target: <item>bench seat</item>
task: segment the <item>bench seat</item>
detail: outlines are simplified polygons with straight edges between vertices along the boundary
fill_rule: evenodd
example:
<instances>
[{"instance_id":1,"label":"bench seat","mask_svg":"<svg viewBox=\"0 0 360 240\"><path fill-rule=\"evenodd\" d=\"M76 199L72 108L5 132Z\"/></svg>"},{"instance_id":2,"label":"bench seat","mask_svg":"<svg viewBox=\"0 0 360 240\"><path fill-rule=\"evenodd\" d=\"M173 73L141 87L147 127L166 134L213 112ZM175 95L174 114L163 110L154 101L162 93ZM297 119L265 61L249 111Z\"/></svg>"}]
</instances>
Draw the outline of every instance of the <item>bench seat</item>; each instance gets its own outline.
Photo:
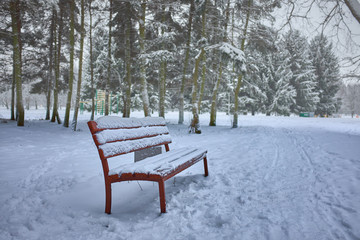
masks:
<instances>
[{"instance_id":1,"label":"bench seat","mask_svg":"<svg viewBox=\"0 0 360 240\"><path fill-rule=\"evenodd\" d=\"M188 148L184 147L151 157L145 159L134 163L124 164L114 168L109 171L109 175L117 175L121 178L122 174L134 174L138 173L144 174L159 175L163 178L169 175L173 172L180 168L184 169L184 164L188 164L191 165L201 160L205 157L207 152L205 149L197 148Z\"/></svg>"}]
</instances>

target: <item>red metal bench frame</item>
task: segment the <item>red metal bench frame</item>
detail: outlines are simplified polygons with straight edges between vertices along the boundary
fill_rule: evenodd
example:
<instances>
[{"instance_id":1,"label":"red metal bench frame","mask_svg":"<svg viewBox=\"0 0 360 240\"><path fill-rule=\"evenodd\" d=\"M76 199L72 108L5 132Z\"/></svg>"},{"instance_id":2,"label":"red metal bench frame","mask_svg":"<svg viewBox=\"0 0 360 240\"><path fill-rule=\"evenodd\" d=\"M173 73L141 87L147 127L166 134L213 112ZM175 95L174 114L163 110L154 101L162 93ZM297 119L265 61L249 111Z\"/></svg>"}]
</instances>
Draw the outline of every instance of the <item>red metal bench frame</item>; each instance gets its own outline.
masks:
<instances>
[{"instance_id":1,"label":"red metal bench frame","mask_svg":"<svg viewBox=\"0 0 360 240\"><path fill-rule=\"evenodd\" d=\"M102 145L97 141L96 133L109 129L107 128L97 128L97 121L90 121L87 123L91 132L94 142L97 147L98 151L102 164L104 176L105 184L106 199L105 208L105 213L111 214L111 207L112 195L111 184L113 183L125 181L133 181L137 180L157 182L159 187L160 205L161 213L166 213L166 208L165 187L164 182L179 173L196 163L203 159L205 176L208 176L208 169L206 153L200 158L190 159L184 163L176 167L175 169L164 176L157 174L133 173L122 173L121 175L115 174L109 175L109 171L108 158L109 158L152 147L157 146L164 145L167 153L170 149L168 144L172 141L146 147L133 150L133 151L121 153L105 157L103 150L98 147ZM127 127L125 128L110 128L113 129L134 129L139 127ZM142 136L137 138L127 139L128 140L133 140L143 138ZM152 137L157 135L147 136L145 137ZM165 125L155 125L158 126L167 126Z\"/></svg>"}]
</instances>

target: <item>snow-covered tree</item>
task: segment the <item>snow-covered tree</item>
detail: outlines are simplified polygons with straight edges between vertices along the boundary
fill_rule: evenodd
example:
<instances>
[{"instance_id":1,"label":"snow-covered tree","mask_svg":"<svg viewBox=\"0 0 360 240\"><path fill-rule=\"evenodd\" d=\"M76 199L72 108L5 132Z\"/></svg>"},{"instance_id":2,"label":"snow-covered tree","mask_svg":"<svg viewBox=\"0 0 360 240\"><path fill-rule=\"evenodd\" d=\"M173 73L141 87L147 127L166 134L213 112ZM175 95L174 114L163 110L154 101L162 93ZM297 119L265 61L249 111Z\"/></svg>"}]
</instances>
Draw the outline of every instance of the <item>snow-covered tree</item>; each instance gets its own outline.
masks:
<instances>
[{"instance_id":1,"label":"snow-covered tree","mask_svg":"<svg viewBox=\"0 0 360 240\"><path fill-rule=\"evenodd\" d=\"M335 112L338 108L337 104L338 104L336 96L335 96L339 88L340 77L338 60L333 51L333 46L324 35L318 35L311 41L310 46L310 54L313 66L315 70L316 84L316 91L319 95L319 102L317 103L315 113L321 115L329 115Z\"/></svg>"},{"instance_id":2,"label":"snow-covered tree","mask_svg":"<svg viewBox=\"0 0 360 240\"><path fill-rule=\"evenodd\" d=\"M275 113L279 115L290 115L290 108L291 104L293 104L296 93L294 87L290 85L290 80L292 77L292 73L289 66L289 59L282 56L285 55L280 53L278 54L270 55L266 56L265 64L266 71L262 74L263 84L267 87L265 92L266 96L265 105L265 112L267 115L271 115L271 113Z\"/></svg>"},{"instance_id":3,"label":"snow-covered tree","mask_svg":"<svg viewBox=\"0 0 360 240\"><path fill-rule=\"evenodd\" d=\"M288 32L284 37L284 45L286 50L287 50L290 61L290 68L293 74L293 76L290 81L290 84L295 88L296 92L295 103L291 106L291 110L293 113L308 112L312 112L316 110L316 105L319 101L318 93L316 90L315 72L312 64L310 56L309 47L307 40L298 30L294 30Z\"/></svg>"}]
</instances>

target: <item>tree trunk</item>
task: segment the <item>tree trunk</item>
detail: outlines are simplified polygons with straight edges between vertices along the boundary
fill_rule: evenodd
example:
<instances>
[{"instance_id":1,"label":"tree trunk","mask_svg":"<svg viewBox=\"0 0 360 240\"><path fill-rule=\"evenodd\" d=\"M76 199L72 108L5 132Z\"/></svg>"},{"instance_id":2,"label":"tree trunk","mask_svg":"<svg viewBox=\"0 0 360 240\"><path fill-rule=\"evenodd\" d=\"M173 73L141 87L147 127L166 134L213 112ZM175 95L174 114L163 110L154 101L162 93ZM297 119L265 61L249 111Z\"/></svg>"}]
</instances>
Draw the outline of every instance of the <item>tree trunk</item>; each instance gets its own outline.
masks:
<instances>
[{"instance_id":1,"label":"tree trunk","mask_svg":"<svg viewBox=\"0 0 360 240\"><path fill-rule=\"evenodd\" d=\"M234 111L233 124L233 128L237 128L238 126L238 104L239 106L238 100L239 102L238 97L239 93L242 82L242 75L241 73L238 77L238 79L234 94ZM241 44L241 50L244 51L245 44L245 40L247 33L248 25L250 17L250 13L252 4L252 0L250 0L248 3L248 7L247 12L245 26L243 32L243 36Z\"/></svg>"},{"instance_id":2,"label":"tree trunk","mask_svg":"<svg viewBox=\"0 0 360 240\"><path fill-rule=\"evenodd\" d=\"M216 126L216 116L217 110L216 112L217 98L217 94L218 90L222 77L222 60L220 56L219 71L219 73L218 78L213 90L212 100L211 104L210 115L210 119L209 126Z\"/></svg>"},{"instance_id":3,"label":"tree trunk","mask_svg":"<svg viewBox=\"0 0 360 240\"><path fill-rule=\"evenodd\" d=\"M166 60L162 59L161 62L160 69L159 94L159 117L161 117L165 118L165 102L166 84Z\"/></svg>"},{"instance_id":4,"label":"tree trunk","mask_svg":"<svg viewBox=\"0 0 360 240\"><path fill-rule=\"evenodd\" d=\"M126 70L125 81L127 83L125 95L124 110L123 116L126 117L130 117L131 103L131 87L132 83L131 76L131 66L132 62L131 55L131 27L132 27L130 14L127 14L125 35L126 39L125 60L125 65ZM130 11L131 7L130 2L125 3L127 7L127 11Z\"/></svg>"},{"instance_id":5,"label":"tree trunk","mask_svg":"<svg viewBox=\"0 0 360 240\"><path fill-rule=\"evenodd\" d=\"M65 112L64 122L63 126L65 127L69 127L69 122L71 105L72 95L73 86L74 74L74 47L75 43L74 40L75 20L75 0L71 0L70 3L70 61L69 78L67 100Z\"/></svg>"},{"instance_id":6,"label":"tree trunk","mask_svg":"<svg viewBox=\"0 0 360 240\"><path fill-rule=\"evenodd\" d=\"M238 109L239 101L238 96L242 81L242 75L241 73L238 77L238 79L234 94L234 109L233 124L232 128L237 128L238 126Z\"/></svg>"},{"instance_id":7,"label":"tree trunk","mask_svg":"<svg viewBox=\"0 0 360 240\"><path fill-rule=\"evenodd\" d=\"M199 116L199 112L198 107L201 103L201 99L197 100L198 82L198 78L200 65L200 61L206 59L204 58L205 54L205 50L203 45L201 49L200 53L195 60L195 66L193 74L193 78L192 97L192 111L193 117L191 125L191 132L193 132L199 134L201 133L200 127ZM205 0L205 9L203 10L202 17L202 37L205 38L206 34L205 35L206 14L206 5L207 1ZM204 77L204 73L203 71L202 92L203 92ZM205 62L204 62L202 70L205 71L204 66Z\"/></svg>"},{"instance_id":8,"label":"tree trunk","mask_svg":"<svg viewBox=\"0 0 360 240\"><path fill-rule=\"evenodd\" d=\"M92 0L89 0L89 16L90 20L89 31L89 41L90 45L89 48L90 62L90 75L91 93L91 98L92 102L91 109L91 115L90 120L94 120L95 108L95 90L96 92L94 85L94 74L93 55L92 34L92 8L91 6Z\"/></svg>"},{"instance_id":9,"label":"tree trunk","mask_svg":"<svg viewBox=\"0 0 360 240\"><path fill-rule=\"evenodd\" d=\"M201 114L201 105L204 92L206 79L206 53L204 53L202 61L203 62L202 67L202 75L200 89L199 93L198 106L198 114Z\"/></svg>"},{"instance_id":10,"label":"tree trunk","mask_svg":"<svg viewBox=\"0 0 360 240\"><path fill-rule=\"evenodd\" d=\"M191 3L189 13L188 27L186 47L185 54L184 66L183 70L183 74L181 82L180 92L179 103L179 119L178 123L183 125L184 119L184 99L185 85L187 69L189 60L190 48L191 39L192 27L193 16L195 9L194 0L191 0Z\"/></svg>"},{"instance_id":11,"label":"tree trunk","mask_svg":"<svg viewBox=\"0 0 360 240\"><path fill-rule=\"evenodd\" d=\"M109 15L109 28L108 43L108 47L107 66L107 78L105 90L105 116L109 115L109 97L110 87L111 69L111 48L112 28L112 24L113 0L110 0Z\"/></svg>"},{"instance_id":12,"label":"tree trunk","mask_svg":"<svg viewBox=\"0 0 360 240\"><path fill-rule=\"evenodd\" d=\"M49 72L47 85L46 100L46 115L45 120L50 120L50 114L51 96L52 87L53 77L53 70L54 66L53 63L54 53L53 55L54 47L54 36L55 20L55 16L56 16L54 12L55 11L53 8L52 15L52 16L50 28L50 38L49 40L50 44L49 49Z\"/></svg>"},{"instance_id":13,"label":"tree trunk","mask_svg":"<svg viewBox=\"0 0 360 240\"><path fill-rule=\"evenodd\" d=\"M222 67L223 63L222 62L222 57L220 56L219 70L219 74L218 79L215 85L213 92L211 106L210 117L210 121L209 126L216 126L216 122L217 106L217 94L218 90L222 77ZM227 42L227 30L229 18L230 11L229 13L230 7L230 0L228 0L226 11L226 15L224 28L223 41L226 42Z\"/></svg>"},{"instance_id":14,"label":"tree trunk","mask_svg":"<svg viewBox=\"0 0 360 240\"><path fill-rule=\"evenodd\" d=\"M16 86L16 99L17 121L17 126L24 126L24 111L22 95L22 65L21 52L22 48L21 41L21 25L20 4L20 0L14 0L10 2L10 6L12 25L13 51L14 54L13 59L14 71L14 75Z\"/></svg>"},{"instance_id":15,"label":"tree trunk","mask_svg":"<svg viewBox=\"0 0 360 240\"><path fill-rule=\"evenodd\" d=\"M205 52L203 47L201 50L201 52L195 60L195 66L193 76L192 96L192 111L193 117L191 125L192 131L192 132L201 134L198 111L197 106L198 102L197 101L198 75L200 62L203 57L203 56Z\"/></svg>"},{"instance_id":16,"label":"tree trunk","mask_svg":"<svg viewBox=\"0 0 360 240\"><path fill-rule=\"evenodd\" d=\"M55 62L55 77L54 92L53 97L54 95L53 107L53 111L52 115L51 122L55 122L56 119L59 125L60 123L61 125L61 120L58 113L58 97L59 85L60 69L61 49L62 27L63 29L63 10L61 6L59 6L60 10L59 16L60 14L60 16L59 20L57 20L58 24L58 36L56 39L56 28L55 31L54 37L55 47L55 58L54 56ZM55 19L57 19L57 16L55 8L52 13L56 15Z\"/></svg>"},{"instance_id":17,"label":"tree trunk","mask_svg":"<svg viewBox=\"0 0 360 240\"><path fill-rule=\"evenodd\" d=\"M205 86L206 74L206 54L204 51L203 56L202 63L202 76L200 89L198 103L198 114L202 113L201 112L201 104ZM207 4L207 0L205 0L204 5L204 9L202 15L202 37L205 38L206 38L206 14L207 8L206 10ZM204 45L201 50L202 52L204 49Z\"/></svg>"},{"instance_id":18,"label":"tree trunk","mask_svg":"<svg viewBox=\"0 0 360 240\"><path fill-rule=\"evenodd\" d=\"M72 126L74 131L76 131L77 123L78 113L80 102L81 91L82 73L83 54L84 42L85 33L84 24L84 17L85 13L84 0L81 0L81 20L80 39L80 51L79 60L78 75L77 90L75 106L74 111L73 121Z\"/></svg>"},{"instance_id":19,"label":"tree trunk","mask_svg":"<svg viewBox=\"0 0 360 240\"><path fill-rule=\"evenodd\" d=\"M13 73L12 80L11 97L11 120L16 120L15 113L15 95L16 97L15 92L16 85L15 72L15 64L13 64ZM15 63L14 56L15 58L15 52L14 54L15 49L14 47L13 52L13 63Z\"/></svg>"},{"instance_id":20,"label":"tree trunk","mask_svg":"<svg viewBox=\"0 0 360 240\"><path fill-rule=\"evenodd\" d=\"M143 0L141 4L141 13L139 23L139 33L140 53L140 76L141 88L141 92L143 103L144 114L146 117L150 115L149 100L147 88L146 71L145 61L144 57L145 51L145 23L146 5L146 1L148 0Z\"/></svg>"},{"instance_id":21,"label":"tree trunk","mask_svg":"<svg viewBox=\"0 0 360 240\"><path fill-rule=\"evenodd\" d=\"M165 118L165 104L166 84L166 61L162 56L160 67L160 72L159 91L159 117L161 117ZM162 24L164 24L166 16L165 10L165 6L163 4L162 11ZM161 35L163 36L165 31L164 27L162 27L161 31ZM162 44L162 50L165 50L165 44Z\"/></svg>"}]
</instances>

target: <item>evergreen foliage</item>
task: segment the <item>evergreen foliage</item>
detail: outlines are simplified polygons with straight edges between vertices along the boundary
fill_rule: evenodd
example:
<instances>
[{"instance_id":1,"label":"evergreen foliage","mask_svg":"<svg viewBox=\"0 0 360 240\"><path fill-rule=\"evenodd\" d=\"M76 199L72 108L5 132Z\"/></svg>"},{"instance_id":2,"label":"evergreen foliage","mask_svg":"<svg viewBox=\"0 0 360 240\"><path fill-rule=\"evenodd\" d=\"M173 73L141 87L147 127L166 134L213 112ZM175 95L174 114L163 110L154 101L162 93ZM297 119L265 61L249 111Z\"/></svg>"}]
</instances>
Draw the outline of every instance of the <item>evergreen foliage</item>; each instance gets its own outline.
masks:
<instances>
[{"instance_id":1,"label":"evergreen foliage","mask_svg":"<svg viewBox=\"0 0 360 240\"><path fill-rule=\"evenodd\" d=\"M319 102L317 103L315 113L322 116L330 115L336 112L339 107L337 99L335 96L339 89L339 85L340 77L338 59L334 54L332 44L327 40L326 36L322 35L318 35L311 41L310 46L310 50L313 67L315 68L316 91L319 95Z\"/></svg>"},{"instance_id":2,"label":"evergreen foliage","mask_svg":"<svg viewBox=\"0 0 360 240\"><path fill-rule=\"evenodd\" d=\"M294 76L290 79L290 83L294 88L296 90L295 103L291 105L291 112L295 113L306 112L314 112L319 101L319 92L316 91L315 70L313 66L311 61L309 48L307 40L298 30L293 31L289 31L284 37L284 46L288 53L290 64L290 69Z\"/></svg>"}]
</instances>

